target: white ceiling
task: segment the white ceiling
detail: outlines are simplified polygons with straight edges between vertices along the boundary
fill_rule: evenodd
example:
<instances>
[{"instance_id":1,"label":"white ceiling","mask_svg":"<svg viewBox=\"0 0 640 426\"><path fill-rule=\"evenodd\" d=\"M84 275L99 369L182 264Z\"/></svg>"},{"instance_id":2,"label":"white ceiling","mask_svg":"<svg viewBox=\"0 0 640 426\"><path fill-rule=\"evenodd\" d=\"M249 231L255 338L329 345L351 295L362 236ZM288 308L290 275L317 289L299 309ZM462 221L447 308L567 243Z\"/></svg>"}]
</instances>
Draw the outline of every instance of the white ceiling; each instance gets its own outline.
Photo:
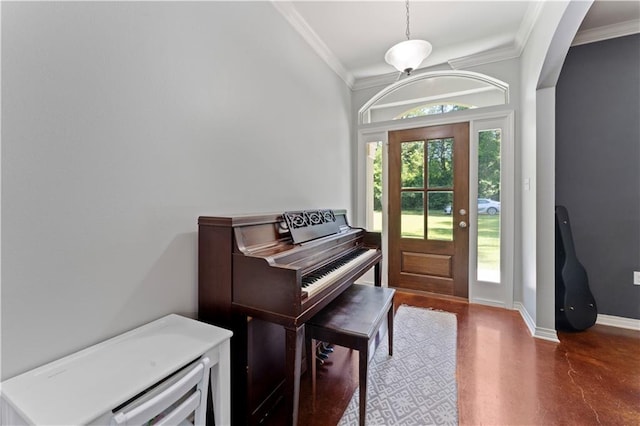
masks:
<instances>
[{"instance_id":1,"label":"white ceiling","mask_svg":"<svg viewBox=\"0 0 640 426\"><path fill-rule=\"evenodd\" d=\"M397 72L383 60L386 50L396 43L406 39L406 9L404 0L368 1L273 1L274 5L340 76L352 87L356 81L361 82ZM410 0L410 31L412 39L425 39L433 45L433 53L422 63L421 68L445 64L457 68L519 56L542 4L538 1L433 0ZM640 2L636 0L624 1L596 0L584 21L576 38L576 44L640 32Z\"/></svg>"}]
</instances>

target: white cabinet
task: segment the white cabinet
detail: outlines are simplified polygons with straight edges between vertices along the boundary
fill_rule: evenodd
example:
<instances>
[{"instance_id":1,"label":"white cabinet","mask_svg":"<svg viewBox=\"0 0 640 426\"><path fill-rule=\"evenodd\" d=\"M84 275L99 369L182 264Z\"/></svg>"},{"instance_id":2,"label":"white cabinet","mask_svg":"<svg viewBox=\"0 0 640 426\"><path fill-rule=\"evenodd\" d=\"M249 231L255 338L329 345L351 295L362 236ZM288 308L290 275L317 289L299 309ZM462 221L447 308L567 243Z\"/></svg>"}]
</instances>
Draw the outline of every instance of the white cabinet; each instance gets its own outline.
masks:
<instances>
[{"instance_id":1,"label":"white cabinet","mask_svg":"<svg viewBox=\"0 0 640 426\"><path fill-rule=\"evenodd\" d=\"M64 425L109 424L117 413L140 405L157 395L162 395L154 401L176 393L171 386L188 374L200 364L206 365L211 386L216 425L230 425L230 363L229 354L231 331L177 315L172 314L81 351L7 380L1 384L1 425L33 424L38 425ZM198 375L199 381L205 376Z\"/></svg>"}]
</instances>

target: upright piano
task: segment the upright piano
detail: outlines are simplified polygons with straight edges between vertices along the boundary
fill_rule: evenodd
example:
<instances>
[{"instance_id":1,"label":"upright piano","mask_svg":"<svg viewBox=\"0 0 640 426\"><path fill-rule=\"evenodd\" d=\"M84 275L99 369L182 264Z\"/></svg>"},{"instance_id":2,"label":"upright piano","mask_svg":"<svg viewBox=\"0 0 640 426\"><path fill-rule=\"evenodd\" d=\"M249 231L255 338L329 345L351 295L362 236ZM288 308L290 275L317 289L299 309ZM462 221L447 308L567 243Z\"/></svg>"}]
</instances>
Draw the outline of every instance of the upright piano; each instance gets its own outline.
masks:
<instances>
[{"instance_id":1,"label":"upright piano","mask_svg":"<svg viewBox=\"0 0 640 426\"><path fill-rule=\"evenodd\" d=\"M381 234L349 226L345 210L314 210L257 215L214 217L199 216L199 319L232 330L231 351L232 420L234 425L259 424L282 399L290 424L297 424L300 374L305 322L338 296L373 266L375 285L381 286Z\"/></svg>"}]
</instances>

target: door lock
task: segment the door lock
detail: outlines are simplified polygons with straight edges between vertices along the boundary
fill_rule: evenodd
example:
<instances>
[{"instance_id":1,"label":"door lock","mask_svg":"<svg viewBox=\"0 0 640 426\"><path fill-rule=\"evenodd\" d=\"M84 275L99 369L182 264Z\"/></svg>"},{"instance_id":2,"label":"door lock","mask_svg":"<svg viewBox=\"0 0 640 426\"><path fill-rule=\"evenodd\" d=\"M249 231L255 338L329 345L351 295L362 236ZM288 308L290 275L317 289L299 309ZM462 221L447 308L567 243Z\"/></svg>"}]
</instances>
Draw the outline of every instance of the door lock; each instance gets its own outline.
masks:
<instances>
[{"instance_id":1,"label":"door lock","mask_svg":"<svg viewBox=\"0 0 640 426\"><path fill-rule=\"evenodd\" d=\"M465 228L467 227L467 223L465 221L461 221L459 224L460 229L461 228Z\"/></svg>"}]
</instances>

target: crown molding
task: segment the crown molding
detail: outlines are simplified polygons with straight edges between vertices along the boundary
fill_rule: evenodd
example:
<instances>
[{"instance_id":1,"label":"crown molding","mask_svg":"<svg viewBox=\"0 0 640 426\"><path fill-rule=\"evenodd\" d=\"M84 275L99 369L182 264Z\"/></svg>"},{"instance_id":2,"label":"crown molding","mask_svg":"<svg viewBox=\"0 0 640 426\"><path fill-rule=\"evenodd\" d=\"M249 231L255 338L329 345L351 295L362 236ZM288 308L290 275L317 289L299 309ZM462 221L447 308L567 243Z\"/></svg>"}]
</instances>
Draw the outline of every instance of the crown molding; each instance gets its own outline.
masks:
<instances>
[{"instance_id":1,"label":"crown molding","mask_svg":"<svg viewBox=\"0 0 640 426\"><path fill-rule=\"evenodd\" d=\"M352 90L358 90L365 89L379 86L392 84L400 79L399 72L390 73L374 76L356 79L353 85Z\"/></svg>"},{"instance_id":2,"label":"crown molding","mask_svg":"<svg viewBox=\"0 0 640 426\"><path fill-rule=\"evenodd\" d=\"M274 7L302 37L312 48L347 85L353 90L354 80L352 73L348 72L340 61L309 25L305 19L299 14L292 2L288 1L271 0L271 3Z\"/></svg>"},{"instance_id":3,"label":"crown molding","mask_svg":"<svg viewBox=\"0 0 640 426\"><path fill-rule=\"evenodd\" d=\"M629 35L640 33L640 20L631 20L623 22L595 28L578 32L575 37L571 45L571 47L586 44L596 42Z\"/></svg>"},{"instance_id":4,"label":"crown molding","mask_svg":"<svg viewBox=\"0 0 640 426\"><path fill-rule=\"evenodd\" d=\"M358 90L382 86L387 86L408 78L426 73L441 72L451 71L451 67L445 63L444 63L422 68L420 68L413 71L411 77L397 71L376 76L363 77L356 79L352 90Z\"/></svg>"},{"instance_id":5,"label":"crown molding","mask_svg":"<svg viewBox=\"0 0 640 426\"><path fill-rule=\"evenodd\" d=\"M515 45L519 50L521 54L525 47L543 8L544 2L531 2L529 5L518 30L515 37Z\"/></svg>"},{"instance_id":6,"label":"crown molding","mask_svg":"<svg viewBox=\"0 0 640 426\"><path fill-rule=\"evenodd\" d=\"M522 53L542 9L543 2L533 2L529 4L512 44L471 55L449 60L449 65L454 69L464 69L476 66L515 58L520 57Z\"/></svg>"},{"instance_id":7,"label":"crown molding","mask_svg":"<svg viewBox=\"0 0 640 426\"><path fill-rule=\"evenodd\" d=\"M458 70L465 69L476 66L510 59L519 57L522 52L522 48L513 43L513 44L499 48L493 49L476 54L457 58L449 60L448 62L452 69Z\"/></svg>"},{"instance_id":8,"label":"crown molding","mask_svg":"<svg viewBox=\"0 0 640 426\"><path fill-rule=\"evenodd\" d=\"M394 72L375 76L356 79L351 72L347 71L341 62L333 53L298 12L291 1L269 0L275 9L285 18L294 29L347 85L352 90L358 90L392 84L403 77ZM529 6L512 44L470 55L449 60L447 65L452 69L457 70L466 69L481 65L520 57L539 16L544 2L532 2ZM578 32L572 44L574 46L640 33L640 20L631 20L622 23L605 26ZM420 71L416 70L415 75Z\"/></svg>"}]
</instances>

